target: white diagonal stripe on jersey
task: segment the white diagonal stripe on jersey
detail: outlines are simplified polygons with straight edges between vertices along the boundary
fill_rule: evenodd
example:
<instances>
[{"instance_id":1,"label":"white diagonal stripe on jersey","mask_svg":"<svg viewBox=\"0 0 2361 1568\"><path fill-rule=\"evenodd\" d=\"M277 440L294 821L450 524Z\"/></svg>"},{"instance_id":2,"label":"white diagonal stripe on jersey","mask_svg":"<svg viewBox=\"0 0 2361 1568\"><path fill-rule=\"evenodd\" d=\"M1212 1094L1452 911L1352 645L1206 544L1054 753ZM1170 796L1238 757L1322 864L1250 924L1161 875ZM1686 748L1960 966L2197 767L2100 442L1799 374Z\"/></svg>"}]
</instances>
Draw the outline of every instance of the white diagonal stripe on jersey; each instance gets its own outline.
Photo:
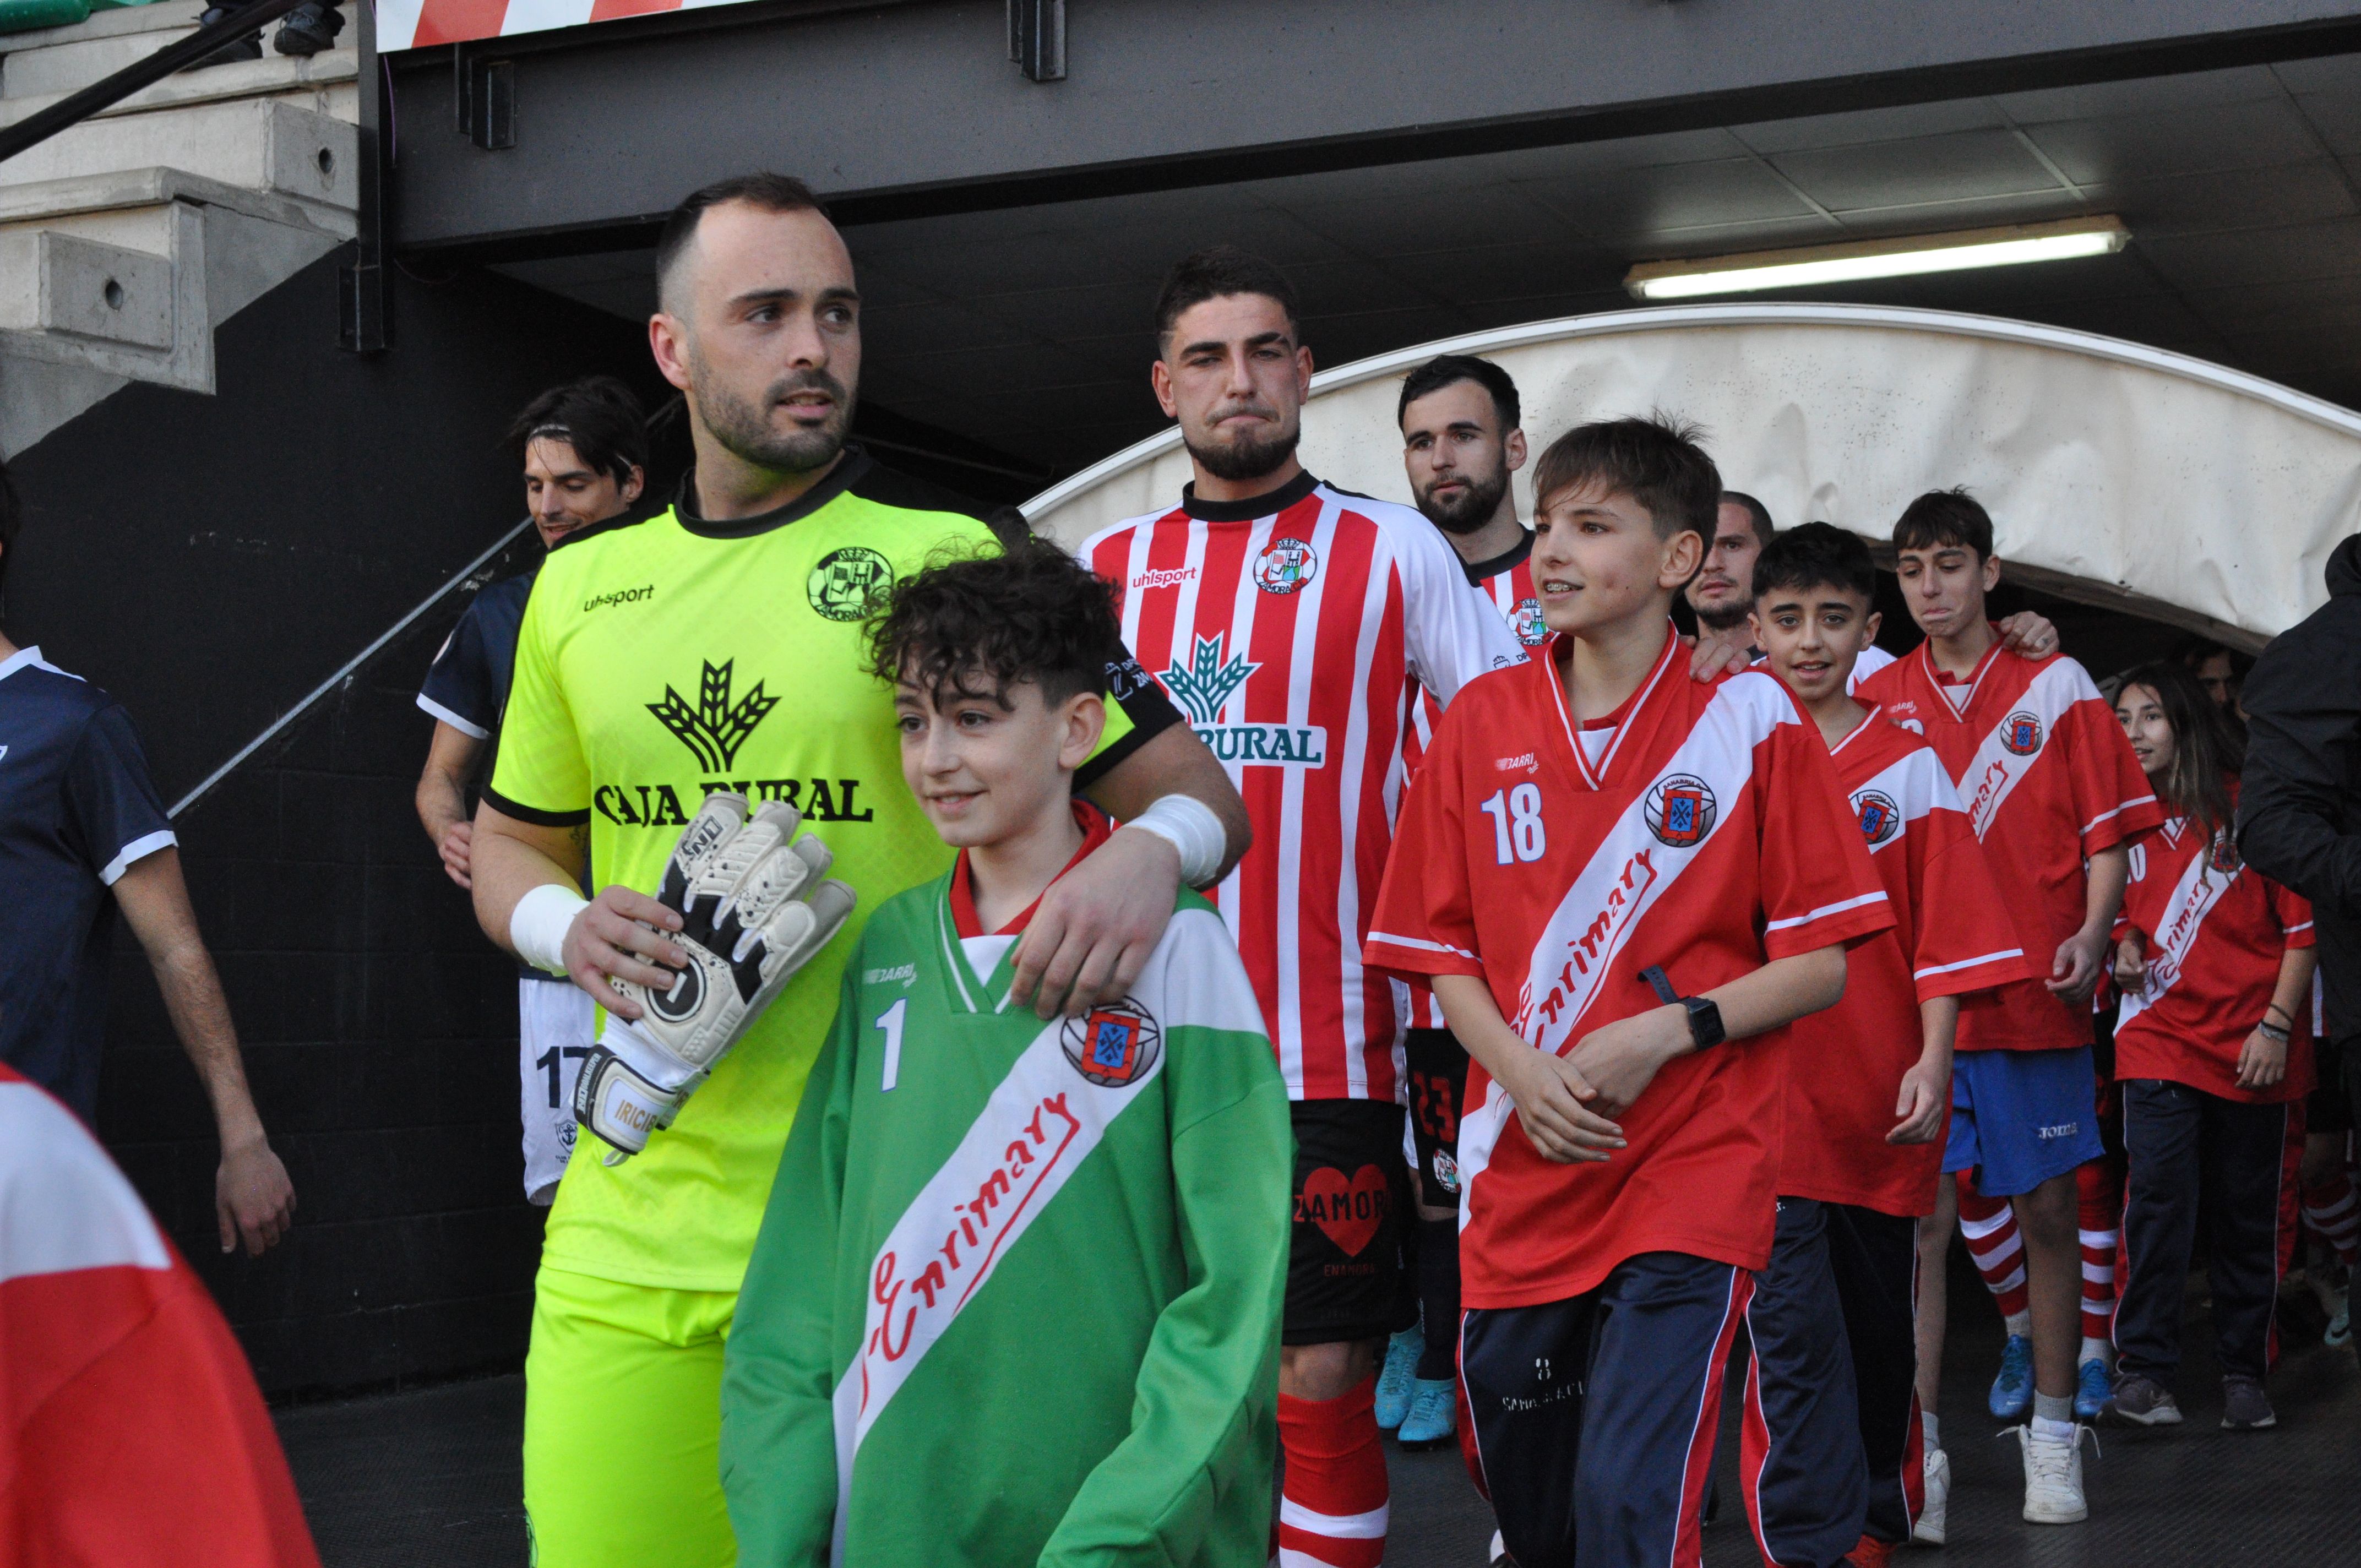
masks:
<instances>
[{"instance_id":1,"label":"white diagonal stripe on jersey","mask_svg":"<svg viewBox=\"0 0 2361 1568\"><path fill-rule=\"evenodd\" d=\"M2041 725L2041 743L2030 756L2018 756L2003 744L2011 718L2006 714L1984 735L1969 764L1955 782L1966 807L1972 828L1980 841L2019 782L2047 755L2059 719L2079 700L2096 700L2099 695L2081 665L2062 657L2044 666L2033 678L2020 699L2010 707L2010 715L2029 708Z\"/></svg>"},{"instance_id":2,"label":"white diagonal stripe on jersey","mask_svg":"<svg viewBox=\"0 0 2361 1568\"><path fill-rule=\"evenodd\" d=\"M2139 991L2124 994L2117 1028L2164 998L2176 983L2206 917L2235 878L2215 879L2209 871L2210 846L2201 844L2181 873L2166 905L2160 930L2149 934L2155 945L2149 953L2146 976Z\"/></svg>"},{"instance_id":3,"label":"white diagonal stripe on jersey","mask_svg":"<svg viewBox=\"0 0 2361 1568\"><path fill-rule=\"evenodd\" d=\"M1384 1504L1375 1509L1354 1515L1333 1515L1321 1513L1282 1494L1279 1523L1312 1533L1340 1540L1384 1539L1388 1531L1389 1507Z\"/></svg>"},{"instance_id":4,"label":"white diagonal stripe on jersey","mask_svg":"<svg viewBox=\"0 0 2361 1568\"><path fill-rule=\"evenodd\" d=\"M830 1562L844 1563L851 1483L859 1446L908 1376L996 1269L997 1261L1045 1210L1134 1098L1159 1076L1170 1050L1159 1052L1137 1078L1116 1089L1089 1084L1067 1058L1060 1036L1067 1019L1048 1024L1018 1057L950 1155L907 1205L873 1259L861 1347L839 1378L831 1398L839 1490Z\"/></svg>"},{"instance_id":5,"label":"white diagonal stripe on jersey","mask_svg":"<svg viewBox=\"0 0 2361 1568\"><path fill-rule=\"evenodd\" d=\"M73 1114L42 1091L27 1082L0 1081L0 1147L12 1151L0 1173L0 1282L33 1276L126 1266L152 1269L170 1268L171 1259L160 1234L126 1180Z\"/></svg>"}]
</instances>

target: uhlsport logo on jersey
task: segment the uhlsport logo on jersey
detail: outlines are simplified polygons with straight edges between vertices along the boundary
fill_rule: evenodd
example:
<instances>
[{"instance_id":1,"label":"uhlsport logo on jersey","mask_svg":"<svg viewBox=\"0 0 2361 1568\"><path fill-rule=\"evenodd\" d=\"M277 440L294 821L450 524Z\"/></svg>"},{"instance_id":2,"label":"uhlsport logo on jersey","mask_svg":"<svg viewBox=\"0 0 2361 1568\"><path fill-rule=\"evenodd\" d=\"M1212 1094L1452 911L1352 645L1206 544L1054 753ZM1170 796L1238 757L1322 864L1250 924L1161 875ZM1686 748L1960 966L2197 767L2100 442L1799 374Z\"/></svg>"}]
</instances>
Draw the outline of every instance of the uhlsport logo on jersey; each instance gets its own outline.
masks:
<instances>
[{"instance_id":1,"label":"uhlsport logo on jersey","mask_svg":"<svg viewBox=\"0 0 2361 1568\"><path fill-rule=\"evenodd\" d=\"M1325 727L1224 721L1222 712L1260 666L1241 653L1224 659L1225 633L1218 632L1210 637L1195 636L1191 662L1185 667L1177 656L1161 677L1165 688L1188 712L1195 732L1223 762L1321 767L1324 762Z\"/></svg>"},{"instance_id":2,"label":"uhlsport logo on jersey","mask_svg":"<svg viewBox=\"0 0 2361 1568\"><path fill-rule=\"evenodd\" d=\"M1258 554L1253 569L1254 581L1261 591L1278 595L1291 595L1313 580L1318 571L1318 557L1309 543L1288 535L1274 540Z\"/></svg>"},{"instance_id":3,"label":"uhlsport logo on jersey","mask_svg":"<svg viewBox=\"0 0 2361 1568\"><path fill-rule=\"evenodd\" d=\"M2029 711L2020 709L2011 714L2004 721L2001 739L2004 748L2015 755L2030 756L2041 749L2043 731L2037 717Z\"/></svg>"},{"instance_id":4,"label":"uhlsport logo on jersey","mask_svg":"<svg viewBox=\"0 0 2361 1568\"><path fill-rule=\"evenodd\" d=\"M846 623L861 620L868 614L873 601L892 587L895 576L890 563L877 551L862 546L848 546L829 553L818 563L807 578L807 590L811 608L829 620Z\"/></svg>"},{"instance_id":5,"label":"uhlsport logo on jersey","mask_svg":"<svg viewBox=\"0 0 2361 1568\"><path fill-rule=\"evenodd\" d=\"M1865 790L1852 796L1851 802L1856 811L1860 828L1867 843L1872 846L1880 845L1892 839L1901 827L1903 815L1897 804L1882 791Z\"/></svg>"},{"instance_id":6,"label":"uhlsport logo on jersey","mask_svg":"<svg viewBox=\"0 0 2361 1568\"><path fill-rule=\"evenodd\" d=\"M1149 1012L1129 996L1094 1008L1082 1019L1069 1019L1064 1025L1060 1043L1068 1059L1087 1081L1104 1088L1123 1088L1152 1069L1160 1049L1160 1029Z\"/></svg>"},{"instance_id":7,"label":"uhlsport logo on jersey","mask_svg":"<svg viewBox=\"0 0 2361 1568\"><path fill-rule=\"evenodd\" d=\"M1652 786L1643 806L1648 826L1658 840L1673 848L1689 848L1701 842L1710 833L1718 814L1718 804L1709 786L1702 779L1691 774L1672 774Z\"/></svg>"},{"instance_id":8,"label":"uhlsport logo on jersey","mask_svg":"<svg viewBox=\"0 0 2361 1568\"><path fill-rule=\"evenodd\" d=\"M1508 619L1510 629L1521 643L1528 647L1537 646L1548 638L1549 632L1537 598L1526 598L1519 602Z\"/></svg>"}]
</instances>

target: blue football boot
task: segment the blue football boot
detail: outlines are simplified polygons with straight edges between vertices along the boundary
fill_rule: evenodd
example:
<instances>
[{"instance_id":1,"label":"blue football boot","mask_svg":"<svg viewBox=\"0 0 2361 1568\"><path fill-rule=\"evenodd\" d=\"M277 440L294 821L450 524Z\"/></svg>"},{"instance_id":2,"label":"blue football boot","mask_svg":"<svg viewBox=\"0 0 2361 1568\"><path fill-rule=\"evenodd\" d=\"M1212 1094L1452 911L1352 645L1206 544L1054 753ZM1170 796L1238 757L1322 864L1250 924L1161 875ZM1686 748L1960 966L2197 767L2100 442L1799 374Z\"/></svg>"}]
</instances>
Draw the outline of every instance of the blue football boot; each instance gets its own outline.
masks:
<instances>
[{"instance_id":1,"label":"blue football boot","mask_svg":"<svg viewBox=\"0 0 2361 1568\"><path fill-rule=\"evenodd\" d=\"M1389 1343L1383 1365L1377 1380L1374 1401L1376 1423L1380 1430L1390 1431L1399 1429L1410 1413L1414 1388L1416 1365L1423 1348L1423 1336L1416 1326L1393 1333Z\"/></svg>"},{"instance_id":2,"label":"blue football boot","mask_svg":"<svg viewBox=\"0 0 2361 1568\"><path fill-rule=\"evenodd\" d=\"M1989 1412L1996 1419L2012 1424L2027 1420L2035 1393L2032 1365L2032 1354L2029 1337L2011 1334L2007 1339L2001 1365L1989 1395Z\"/></svg>"},{"instance_id":3,"label":"blue football boot","mask_svg":"<svg viewBox=\"0 0 2361 1568\"><path fill-rule=\"evenodd\" d=\"M2075 1418L2083 1424L2095 1421L2113 1396L2113 1380L2106 1364L2101 1358L2093 1357L2080 1363L2074 1403Z\"/></svg>"},{"instance_id":4,"label":"blue football boot","mask_svg":"<svg viewBox=\"0 0 2361 1568\"><path fill-rule=\"evenodd\" d=\"M1416 1451L1442 1446L1455 1441L1456 1430L1455 1383L1450 1379L1433 1380L1416 1379L1409 1413L1400 1424L1396 1438L1404 1450Z\"/></svg>"}]
</instances>

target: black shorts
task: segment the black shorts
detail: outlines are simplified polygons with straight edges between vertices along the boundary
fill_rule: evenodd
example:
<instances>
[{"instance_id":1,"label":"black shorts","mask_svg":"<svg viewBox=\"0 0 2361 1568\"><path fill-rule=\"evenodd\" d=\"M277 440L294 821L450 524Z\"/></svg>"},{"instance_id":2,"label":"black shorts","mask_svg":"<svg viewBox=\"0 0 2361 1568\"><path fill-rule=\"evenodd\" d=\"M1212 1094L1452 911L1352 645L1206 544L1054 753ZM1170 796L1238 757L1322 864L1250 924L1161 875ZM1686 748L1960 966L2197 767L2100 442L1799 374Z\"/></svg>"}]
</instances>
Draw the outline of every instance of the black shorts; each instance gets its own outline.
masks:
<instances>
[{"instance_id":1,"label":"black shorts","mask_svg":"<svg viewBox=\"0 0 2361 1568\"><path fill-rule=\"evenodd\" d=\"M1315 1344L1379 1338L1410 1326L1418 1317L1414 1270L1406 1266L1405 1250L1412 1209L1408 1170L1402 1154L1403 1110L1388 1102L1325 1100L1293 1102L1290 1108L1296 1147L1290 1271L1281 1342L1288 1344Z\"/></svg>"},{"instance_id":2,"label":"black shorts","mask_svg":"<svg viewBox=\"0 0 2361 1568\"><path fill-rule=\"evenodd\" d=\"M2354 1097L2348 1094L2344 1064L2345 1042L2315 1037L2313 1047L2317 1082L2305 1102L2305 1123L2307 1134L2351 1133L2355 1124Z\"/></svg>"},{"instance_id":3,"label":"black shorts","mask_svg":"<svg viewBox=\"0 0 2361 1568\"><path fill-rule=\"evenodd\" d=\"M1457 1203L1462 1187L1456 1160L1458 1135L1470 1058L1464 1047L1448 1029L1411 1028L1407 1033L1406 1052L1409 1080L1411 1124L1422 1190L1419 1197L1431 1208L1449 1207Z\"/></svg>"}]
</instances>

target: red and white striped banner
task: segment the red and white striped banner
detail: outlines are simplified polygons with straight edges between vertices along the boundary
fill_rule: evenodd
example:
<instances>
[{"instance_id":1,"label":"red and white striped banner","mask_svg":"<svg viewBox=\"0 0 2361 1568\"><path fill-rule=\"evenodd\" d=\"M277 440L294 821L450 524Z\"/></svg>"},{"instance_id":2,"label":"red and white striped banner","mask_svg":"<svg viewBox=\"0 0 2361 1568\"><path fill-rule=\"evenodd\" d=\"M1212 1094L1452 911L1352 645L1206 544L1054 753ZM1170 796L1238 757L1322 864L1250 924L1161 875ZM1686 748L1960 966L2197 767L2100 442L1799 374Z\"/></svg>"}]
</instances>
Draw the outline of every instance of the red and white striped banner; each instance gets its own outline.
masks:
<instances>
[{"instance_id":1,"label":"red and white striped banner","mask_svg":"<svg viewBox=\"0 0 2361 1568\"><path fill-rule=\"evenodd\" d=\"M737 0L379 0L378 49L390 51L573 27L620 18L716 5L741 3Z\"/></svg>"}]
</instances>

